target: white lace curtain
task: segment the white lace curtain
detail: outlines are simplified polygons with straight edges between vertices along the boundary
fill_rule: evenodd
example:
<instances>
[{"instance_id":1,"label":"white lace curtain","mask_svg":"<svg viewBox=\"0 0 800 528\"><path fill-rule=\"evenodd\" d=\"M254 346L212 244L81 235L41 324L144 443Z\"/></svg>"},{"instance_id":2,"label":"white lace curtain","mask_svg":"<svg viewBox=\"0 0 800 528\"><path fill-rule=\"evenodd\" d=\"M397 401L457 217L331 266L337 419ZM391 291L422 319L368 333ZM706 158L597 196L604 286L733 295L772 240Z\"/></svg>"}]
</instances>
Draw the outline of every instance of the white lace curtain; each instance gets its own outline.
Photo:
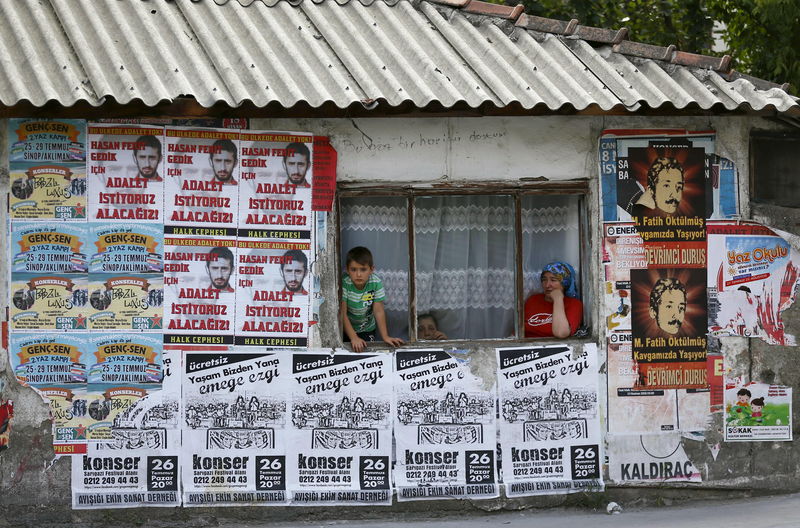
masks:
<instances>
[{"instance_id":1,"label":"white lace curtain","mask_svg":"<svg viewBox=\"0 0 800 528\"><path fill-rule=\"evenodd\" d=\"M418 197L414 204L417 314L431 313L438 319L440 329L452 339L476 339L514 336L516 319L514 203L512 196L469 196ZM386 308L390 334L406 338L408 333L408 264L407 203L405 197L359 197L342 200L342 259L351 247L362 245L371 249L375 260L376 272L383 281L387 293ZM543 266L553 260L566 260L578 269L579 243L578 198L569 196L524 196L522 213L523 237L523 280L525 297L540 288L538 276Z\"/></svg>"}]
</instances>

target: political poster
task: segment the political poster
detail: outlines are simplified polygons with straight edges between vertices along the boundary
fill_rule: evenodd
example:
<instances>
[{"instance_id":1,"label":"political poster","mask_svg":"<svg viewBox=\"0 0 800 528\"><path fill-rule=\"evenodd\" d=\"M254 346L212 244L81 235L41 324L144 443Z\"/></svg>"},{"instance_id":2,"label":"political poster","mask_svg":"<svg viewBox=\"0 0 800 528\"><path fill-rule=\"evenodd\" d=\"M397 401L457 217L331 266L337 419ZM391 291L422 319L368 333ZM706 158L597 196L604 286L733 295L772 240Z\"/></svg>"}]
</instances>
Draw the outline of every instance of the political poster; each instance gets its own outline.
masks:
<instances>
[{"instance_id":1,"label":"political poster","mask_svg":"<svg viewBox=\"0 0 800 528\"><path fill-rule=\"evenodd\" d=\"M168 225L235 228L238 222L239 171L239 131L227 129L207 129L167 126L165 131L166 137L166 166L164 223Z\"/></svg>"},{"instance_id":2,"label":"political poster","mask_svg":"<svg viewBox=\"0 0 800 528\"><path fill-rule=\"evenodd\" d=\"M483 380L471 373L469 365L440 349L400 350L394 353L395 365L394 380L395 404L394 425L396 444L395 484L399 501L451 498L493 498L499 495L496 454L496 416L494 387L489 390L483 387Z\"/></svg>"},{"instance_id":3,"label":"political poster","mask_svg":"<svg viewBox=\"0 0 800 528\"><path fill-rule=\"evenodd\" d=\"M310 267L311 245L309 241L299 242L277 241L258 237L248 238L237 239L237 290L235 344L241 346L266 346L295 347L307 345L310 299ZM250 236L256 232L248 229Z\"/></svg>"},{"instance_id":4,"label":"political poster","mask_svg":"<svg viewBox=\"0 0 800 528\"><path fill-rule=\"evenodd\" d=\"M391 504L392 407L391 364L392 356L388 354L326 353L294 353L292 357L291 390L291 422L288 439L287 484L292 505L387 505Z\"/></svg>"},{"instance_id":5,"label":"political poster","mask_svg":"<svg viewBox=\"0 0 800 528\"><path fill-rule=\"evenodd\" d=\"M10 328L15 331L38 330L86 330L89 312L86 274L34 274L20 273L12 275L10 291L11 298L10 307Z\"/></svg>"},{"instance_id":6,"label":"political poster","mask_svg":"<svg viewBox=\"0 0 800 528\"><path fill-rule=\"evenodd\" d=\"M800 254L779 233L758 224L742 222L718 222L709 225L709 258L711 262L708 277L708 285L710 314L708 323L710 332L715 336L732 335L747 337L758 337L771 344L784 345L795 345L795 336L786 332L781 312L794 303L800 280Z\"/></svg>"},{"instance_id":7,"label":"political poster","mask_svg":"<svg viewBox=\"0 0 800 528\"><path fill-rule=\"evenodd\" d=\"M708 388L706 367L707 331L706 269L702 268L652 268L630 270L631 284L632 351L638 374L637 388Z\"/></svg>"},{"instance_id":8,"label":"political poster","mask_svg":"<svg viewBox=\"0 0 800 528\"><path fill-rule=\"evenodd\" d=\"M272 133L241 131L241 177L239 207L239 224L241 228L251 228L284 232L269 238L309 239L312 223L311 193L313 136L290 133Z\"/></svg>"},{"instance_id":9,"label":"political poster","mask_svg":"<svg viewBox=\"0 0 800 528\"><path fill-rule=\"evenodd\" d=\"M236 304L236 229L218 228L165 226L164 317L164 344L209 345L233 345Z\"/></svg>"},{"instance_id":10,"label":"political poster","mask_svg":"<svg viewBox=\"0 0 800 528\"><path fill-rule=\"evenodd\" d=\"M59 223L13 222L11 226L11 274L25 273L42 275L51 274L74 274L87 272L87 256L88 232L85 224L69 223Z\"/></svg>"},{"instance_id":11,"label":"political poster","mask_svg":"<svg viewBox=\"0 0 800 528\"><path fill-rule=\"evenodd\" d=\"M747 383L740 379L726 380L724 397L725 413L725 425L724 438L726 442L749 441L792 441L792 387L753 382Z\"/></svg>"},{"instance_id":12,"label":"political poster","mask_svg":"<svg viewBox=\"0 0 800 528\"><path fill-rule=\"evenodd\" d=\"M82 220L86 218L87 202L87 186L85 170L86 150L86 123L82 120L8 119L10 196L9 201L9 217L14 220L20 219L37 220Z\"/></svg>"},{"instance_id":13,"label":"political poster","mask_svg":"<svg viewBox=\"0 0 800 528\"><path fill-rule=\"evenodd\" d=\"M700 482L702 479L699 471L690 460L683 447L683 436L678 432L651 434L608 434L607 438L610 479L617 483L635 483L646 482L659 483L682 482Z\"/></svg>"},{"instance_id":14,"label":"political poster","mask_svg":"<svg viewBox=\"0 0 800 528\"><path fill-rule=\"evenodd\" d=\"M182 502L179 490L180 412L180 356L178 351L163 351L163 384L149 386L147 395L116 416L111 426L111 437L107 440L93 442L87 445L86 453L72 459L72 504L74 509L110 508L144 506L177 506ZM94 347L106 353L137 357L141 354L148 356L161 345L158 339L139 346L123 336L114 344L110 335L95 335ZM153 340L152 336L139 333L138 337ZM114 379L106 377L106 382Z\"/></svg>"},{"instance_id":15,"label":"political poster","mask_svg":"<svg viewBox=\"0 0 800 528\"><path fill-rule=\"evenodd\" d=\"M596 350L582 350L575 354L571 346L539 346L541 347L496 348L498 366L499 420L500 443L503 456L502 480L505 484L507 497L603 490L600 423L598 404L598 367Z\"/></svg>"},{"instance_id":16,"label":"political poster","mask_svg":"<svg viewBox=\"0 0 800 528\"><path fill-rule=\"evenodd\" d=\"M185 506L233 505L282 505L287 503L287 451L291 440L287 438L288 420L287 408L290 355L284 351L275 353L225 352L190 352L185 354L183 376L183 447L181 453L183 488L183 502Z\"/></svg>"},{"instance_id":17,"label":"political poster","mask_svg":"<svg viewBox=\"0 0 800 528\"><path fill-rule=\"evenodd\" d=\"M69 388L73 390L85 390L87 382L87 364L90 360L89 355L87 336L79 334L53 333L15 333L10 335L10 352L11 366L18 381L23 384L34 387L46 387L57 386Z\"/></svg>"},{"instance_id":18,"label":"political poster","mask_svg":"<svg viewBox=\"0 0 800 528\"><path fill-rule=\"evenodd\" d=\"M162 225L131 223L89 223L88 239L90 243L87 252L89 259L89 274L118 274L123 273L146 274L163 274L163 254L164 250L163 235L163 229Z\"/></svg>"},{"instance_id":19,"label":"political poster","mask_svg":"<svg viewBox=\"0 0 800 528\"><path fill-rule=\"evenodd\" d=\"M164 147L164 131L162 127L137 125L117 125L90 123L88 127L88 150L87 173L89 200L89 221L110 221L163 223L164 177L163 151Z\"/></svg>"}]
</instances>

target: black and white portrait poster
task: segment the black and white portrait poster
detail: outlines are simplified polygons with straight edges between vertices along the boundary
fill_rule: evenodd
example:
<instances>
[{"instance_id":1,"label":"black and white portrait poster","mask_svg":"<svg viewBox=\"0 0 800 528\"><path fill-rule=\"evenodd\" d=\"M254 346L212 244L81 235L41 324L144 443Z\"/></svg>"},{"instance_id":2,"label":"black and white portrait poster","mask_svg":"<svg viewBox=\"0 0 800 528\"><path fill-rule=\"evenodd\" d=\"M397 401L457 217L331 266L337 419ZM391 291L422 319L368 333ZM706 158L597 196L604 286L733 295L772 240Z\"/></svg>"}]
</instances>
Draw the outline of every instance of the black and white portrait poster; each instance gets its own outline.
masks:
<instances>
[{"instance_id":1,"label":"black and white portrait poster","mask_svg":"<svg viewBox=\"0 0 800 528\"><path fill-rule=\"evenodd\" d=\"M150 506L178 506L182 502L179 490L180 412L180 351L164 350L162 354L163 368L163 382L159 389L148 390L147 395L133 403L113 418L109 439L88 443L86 453L72 456L72 507L76 509L96 509ZM98 336L97 342L105 342Z\"/></svg>"},{"instance_id":2,"label":"black and white portrait poster","mask_svg":"<svg viewBox=\"0 0 800 528\"><path fill-rule=\"evenodd\" d=\"M286 353L194 352L185 354L183 374L182 469L184 506L233 505L281 505L286 503L286 464L287 384L289 377L285 371L291 356Z\"/></svg>"},{"instance_id":3,"label":"black and white portrait poster","mask_svg":"<svg viewBox=\"0 0 800 528\"><path fill-rule=\"evenodd\" d=\"M396 351L395 356L394 389L397 409L394 415L396 446L395 482L399 501L426 499L461 498L493 498L499 495L497 480L495 391L484 388L482 380L472 374L467 363L456 359L441 349Z\"/></svg>"},{"instance_id":4,"label":"black and white portrait poster","mask_svg":"<svg viewBox=\"0 0 800 528\"><path fill-rule=\"evenodd\" d=\"M292 357L290 424L288 447L288 485L292 505L390 505L392 496L390 475L392 444L392 417L391 354L321 353L295 353Z\"/></svg>"},{"instance_id":5,"label":"black and white portrait poster","mask_svg":"<svg viewBox=\"0 0 800 528\"><path fill-rule=\"evenodd\" d=\"M596 348L592 346L575 353L570 345L546 346L497 349L500 419L499 426L503 465L502 471L507 497L569 493L581 491L602 491L604 487L601 474L601 438L598 405L598 372Z\"/></svg>"}]
</instances>

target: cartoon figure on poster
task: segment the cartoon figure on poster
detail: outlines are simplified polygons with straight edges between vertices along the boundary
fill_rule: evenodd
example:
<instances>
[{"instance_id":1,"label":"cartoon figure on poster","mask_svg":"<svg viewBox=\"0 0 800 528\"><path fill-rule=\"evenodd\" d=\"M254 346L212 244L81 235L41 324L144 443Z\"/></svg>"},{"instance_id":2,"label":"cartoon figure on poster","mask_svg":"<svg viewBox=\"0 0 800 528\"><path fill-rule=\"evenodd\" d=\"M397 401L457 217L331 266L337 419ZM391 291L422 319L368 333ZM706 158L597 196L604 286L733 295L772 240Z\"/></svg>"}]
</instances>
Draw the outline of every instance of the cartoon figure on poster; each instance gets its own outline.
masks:
<instances>
[{"instance_id":1,"label":"cartoon figure on poster","mask_svg":"<svg viewBox=\"0 0 800 528\"><path fill-rule=\"evenodd\" d=\"M725 391L725 441L792 441L791 400L792 389L788 387L761 383L745 383L740 379L727 380Z\"/></svg>"},{"instance_id":2,"label":"cartoon figure on poster","mask_svg":"<svg viewBox=\"0 0 800 528\"><path fill-rule=\"evenodd\" d=\"M706 340L707 310L705 283L705 268L691 269L667 269L631 270L633 357L640 373L637 387L658 388L706 388Z\"/></svg>"}]
</instances>

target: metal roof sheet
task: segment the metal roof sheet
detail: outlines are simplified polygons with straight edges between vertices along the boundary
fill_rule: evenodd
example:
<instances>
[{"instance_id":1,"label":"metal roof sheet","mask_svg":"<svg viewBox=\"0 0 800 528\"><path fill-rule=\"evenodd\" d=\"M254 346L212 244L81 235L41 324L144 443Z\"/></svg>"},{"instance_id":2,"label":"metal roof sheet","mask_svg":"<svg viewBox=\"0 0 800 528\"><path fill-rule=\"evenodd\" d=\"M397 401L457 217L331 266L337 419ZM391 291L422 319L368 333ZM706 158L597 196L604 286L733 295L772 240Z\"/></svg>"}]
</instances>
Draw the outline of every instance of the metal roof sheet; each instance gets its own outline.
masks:
<instances>
[{"instance_id":1,"label":"metal roof sheet","mask_svg":"<svg viewBox=\"0 0 800 528\"><path fill-rule=\"evenodd\" d=\"M66 107L83 100L96 107L112 100L124 104L140 99L147 107L189 96L206 108L221 102L233 108L247 102L259 107L276 103L288 109L303 102L313 108L332 103L338 107L412 104L419 109L435 102L446 108L459 104L557 111L571 107L578 111L593 107L605 111L669 108L724 111L771 111L800 113L797 100L775 85L728 71L730 60L699 56L627 41L627 31L596 28L524 15L520 9L472 0L298 0L195 0L191 2L160 0L17 0L0 4L0 104L9 107L26 100L38 107L52 100Z\"/></svg>"}]
</instances>

